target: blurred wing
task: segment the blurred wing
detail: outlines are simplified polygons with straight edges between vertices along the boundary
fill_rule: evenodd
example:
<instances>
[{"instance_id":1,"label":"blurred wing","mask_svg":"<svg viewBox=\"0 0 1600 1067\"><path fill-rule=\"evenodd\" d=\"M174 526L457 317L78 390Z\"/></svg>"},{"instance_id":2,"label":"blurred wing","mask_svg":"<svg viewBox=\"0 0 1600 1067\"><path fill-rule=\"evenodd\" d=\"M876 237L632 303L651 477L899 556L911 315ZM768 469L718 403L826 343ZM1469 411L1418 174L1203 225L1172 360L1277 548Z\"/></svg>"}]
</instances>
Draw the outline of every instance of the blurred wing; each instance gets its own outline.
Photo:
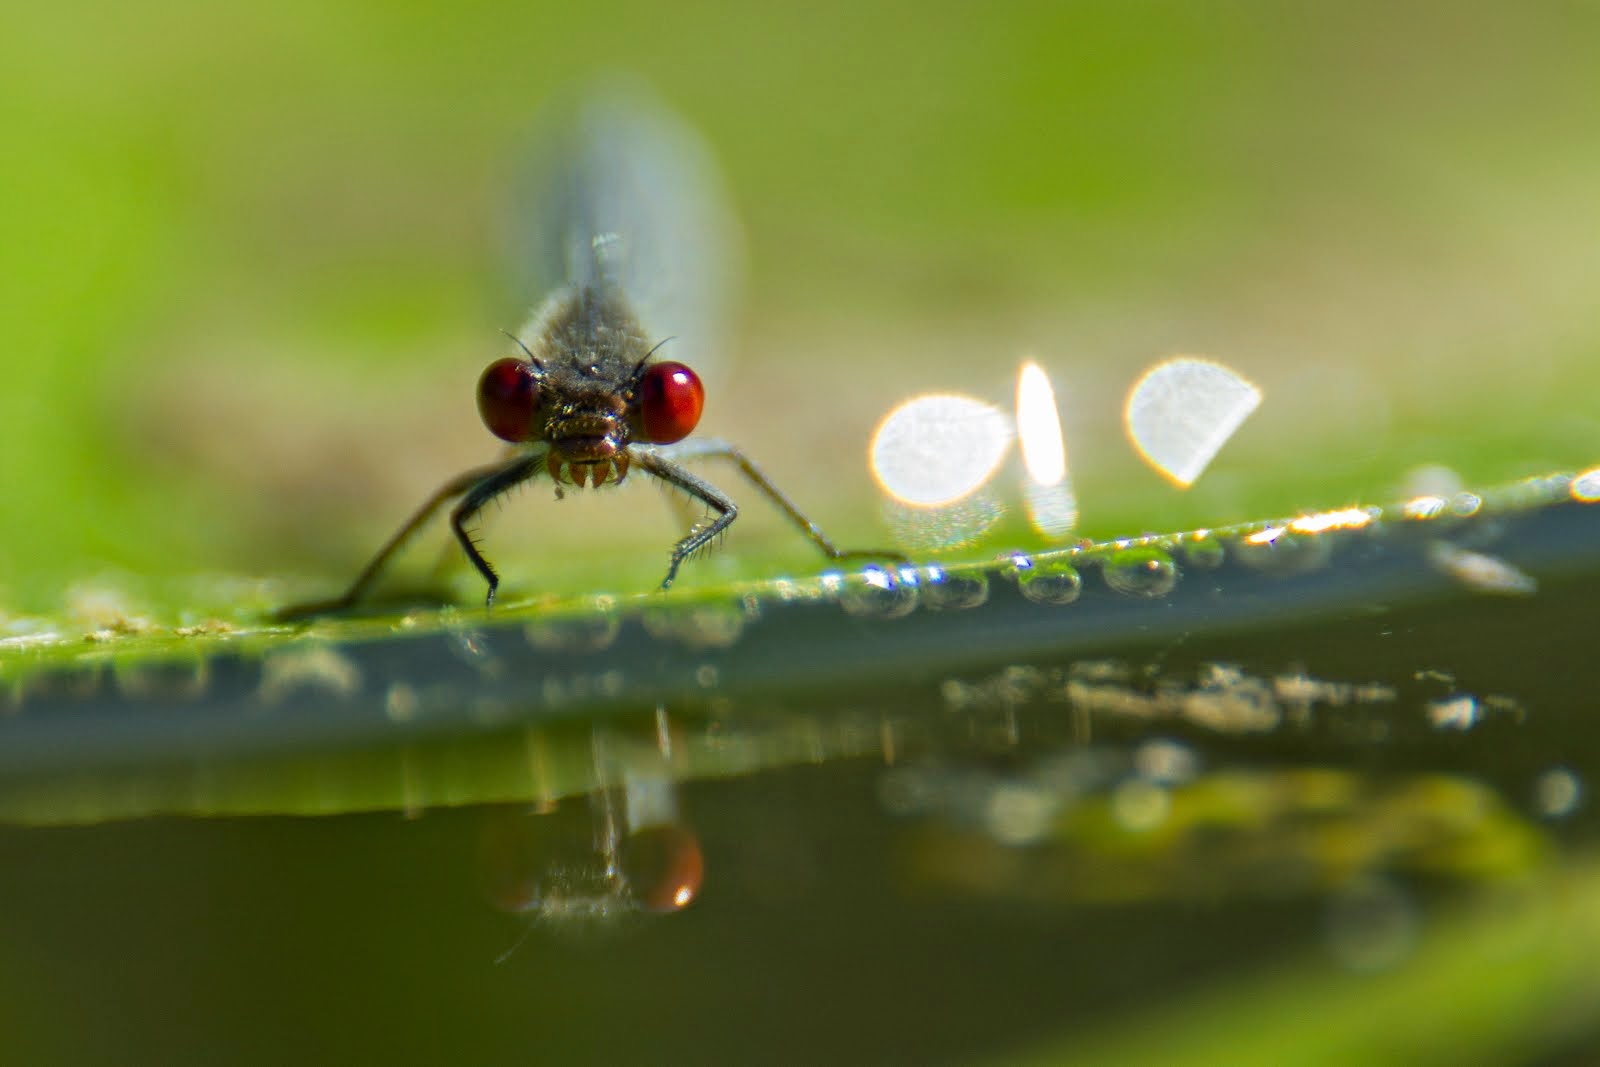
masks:
<instances>
[{"instance_id":1,"label":"blurred wing","mask_svg":"<svg viewBox=\"0 0 1600 1067\"><path fill-rule=\"evenodd\" d=\"M646 90L612 88L590 96L557 121L550 122L519 187L515 253L528 297L539 307L548 295L570 285L614 285L625 293L653 342L674 338L662 350L663 356L687 363L710 382L725 358L729 316L739 283L739 233L709 151L697 134Z\"/></svg>"}]
</instances>

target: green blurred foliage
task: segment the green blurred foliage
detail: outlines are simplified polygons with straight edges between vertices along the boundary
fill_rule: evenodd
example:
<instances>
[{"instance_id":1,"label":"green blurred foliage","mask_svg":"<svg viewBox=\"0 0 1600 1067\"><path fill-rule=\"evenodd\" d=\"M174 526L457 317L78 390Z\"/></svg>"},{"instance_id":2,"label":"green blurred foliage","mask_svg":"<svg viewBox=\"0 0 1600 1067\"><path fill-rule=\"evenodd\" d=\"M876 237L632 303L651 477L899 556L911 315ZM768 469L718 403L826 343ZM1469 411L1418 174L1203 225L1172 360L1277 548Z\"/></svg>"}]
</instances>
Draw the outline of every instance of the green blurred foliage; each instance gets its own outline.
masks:
<instances>
[{"instance_id":1,"label":"green blurred foliage","mask_svg":"<svg viewBox=\"0 0 1600 1067\"><path fill-rule=\"evenodd\" d=\"M1600 8L1566 4L808 4L472 3L442 8L293 2L239 9L172 1L12 6L0 31L0 112L9 150L1 172L0 613L52 607L72 584L110 569L154 581L215 571L340 583L428 488L494 452L472 409L471 383L536 294L507 293L501 241L510 163L548 94L609 70L639 72L708 135L727 171L751 251L740 375L711 405L707 426L748 446L841 540L881 540L863 451L875 420L917 390L961 390L1004 403L1018 359L1032 353L1057 377L1086 534L1182 526L1392 495L1412 465L1438 461L1479 482L1593 460L1600 317L1591 289L1600 251L1600 85L1592 54ZM1118 423L1126 387L1153 360L1183 351L1225 360L1262 385L1267 402L1193 491L1178 495L1130 455ZM540 489L495 536L496 557L540 586L649 588L664 558L673 520L638 518L638 491L551 508ZM754 509L709 575L813 564L807 547ZM517 544L544 554L517 567Z\"/></svg>"}]
</instances>

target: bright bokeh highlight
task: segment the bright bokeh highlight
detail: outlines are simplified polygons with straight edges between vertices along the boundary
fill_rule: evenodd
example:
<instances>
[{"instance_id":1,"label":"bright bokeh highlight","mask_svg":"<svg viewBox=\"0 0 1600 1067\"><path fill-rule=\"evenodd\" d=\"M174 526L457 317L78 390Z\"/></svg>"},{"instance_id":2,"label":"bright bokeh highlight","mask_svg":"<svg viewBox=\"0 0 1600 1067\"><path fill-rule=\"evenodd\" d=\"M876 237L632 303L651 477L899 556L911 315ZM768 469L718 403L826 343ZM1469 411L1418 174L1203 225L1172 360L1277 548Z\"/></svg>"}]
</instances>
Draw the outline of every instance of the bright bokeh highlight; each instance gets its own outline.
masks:
<instances>
[{"instance_id":1,"label":"bright bokeh highlight","mask_svg":"<svg viewBox=\"0 0 1600 1067\"><path fill-rule=\"evenodd\" d=\"M1019 372L1017 392L1017 422L1022 454L1029 477L1037 484L1048 485L1062 482L1066 475L1066 462L1063 436L1053 388L1047 375L1035 362L1025 362Z\"/></svg>"},{"instance_id":2,"label":"bright bokeh highlight","mask_svg":"<svg viewBox=\"0 0 1600 1067\"><path fill-rule=\"evenodd\" d=\"M1600 501L1600 468L1594 468L1585 471L1575 476L1570 484L1570 493L1573 499L1581 503L1592 503Z\"/></svg>"},{"instance_id":3,"label":"bright bokeh highlight","mask_svg":"<svg viewBox=\"0 0 1600 1067\"><path fill-rule=\"evenodd\" d=\"M1375 519L1375 514L1366 508L1352 507L1332 511L1316 513L1299 517L1290 523L1289 528L1296 533L1320 533L1336 529L1359 529L1372 523Z\"/></svg>"},{"instance_id":4,"label":"bright bokeh highlight","mask_svg":"<svg viewBox=\"0 0 1600 1067\"><path fill-rule=\"evenodd\" d=\"M911 398L892 410L878 426L870 446L871 471L883 490L898 502L919 507L939 507L957 502L977 491L991 479L999 467L1015 435L1012 421L994 405L957 394L931 394Z\"/></svg>"},{"instance_id":5,"label":"bright bokeh highlight","mask_svg":"<svg viewBox=\"0 0 1600 1067\"><path fill-rule=\"evenodd\" d=\"M1064 439L1053 387L1047 375L1037 363L1028 360L1020 368L1017 390L1017 426L1020 447L1027 475L1024 496L1030 522L1039 533L1051 539L1062 539L1077 525L1078 512L1075 498L1068 479Z\"/></svg>"},{"instance_id":6,"label":"bright bokeh highlight","mask_svg":"<svg viewBox=\"0 0 1600 1067\"><path fill-rule=\"evenodd\" d=\"M1157 365L1138 380L1130 392L1125 410L1125 429L1136 451L1156 470L1179 487L1186 488L1193 483L1261 401L1261 390L1225 366L1206 360L1180 356Z\"/></svg>"}]
</instances>

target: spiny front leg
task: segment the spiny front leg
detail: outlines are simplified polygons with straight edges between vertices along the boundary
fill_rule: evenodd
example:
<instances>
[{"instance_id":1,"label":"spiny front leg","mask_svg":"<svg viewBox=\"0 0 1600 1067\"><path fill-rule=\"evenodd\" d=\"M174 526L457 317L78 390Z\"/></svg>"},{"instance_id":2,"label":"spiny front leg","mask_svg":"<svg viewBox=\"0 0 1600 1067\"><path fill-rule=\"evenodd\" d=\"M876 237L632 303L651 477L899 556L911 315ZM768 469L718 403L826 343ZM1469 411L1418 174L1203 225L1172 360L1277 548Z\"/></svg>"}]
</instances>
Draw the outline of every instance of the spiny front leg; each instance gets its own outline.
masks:
<instances>
[{"instance_id":1,"label":"spiny front leg","mask_svg":"<svg viewBox=\"0 0 1600 1067\"><path fill-rule=\"evenodd\" d=\"M499 583L498 575L480 551L465 525L493 499L535 476L545 467L545 455L541 453L519 456L515 461L500 468L472 487L451 514L451 526L466 556L486 581L488 588L485 603L486 610L493 606Z\"/></svg>"},{"instance_id":2,"label":"spiny front leg","mask_svg":"<svg viewBox=\"0 0 1600 1067\"><path fill-rule=\"evenodd\" d=\"M655 452L642 450L634 451L635 458L644 470L704 503L718 514L711 522L693 529L673 547L668 570L660 588L665 589L671 586L683 561L725 531L738 516L738 506L717 488Z\"/></svg>"},{"instance_id":3,"label":"spiny front leg","mask_svg":"<svg viewBox=\"0 0 1600 1067\"><path fill-rule=\"evenodd\" d=\"M504 472L513 464L503 460L497 463L472 469L453 478L434 492L387 541L343 593L333 598L287 606L279 610L275 617L281 621L294 621L348 609L360 600L392 558L438 510L443 504Z\"/></svg>"},{"instance_id":4,"label":"spiny front leg","mask_svg":"<svg viewBox=\"0 0 1600 1067\"><path fill-rule=\"evenodd\" d=\"M669 447L674 459L718 458L732 461L743 476L775 506L830 559L883 559L908 564L909 558L898 550L880 549L857 550L840 548L807 516L793 503L761 469L740 450L726 441L709 438L687 441Z\"/></svg>"}]
</instances>

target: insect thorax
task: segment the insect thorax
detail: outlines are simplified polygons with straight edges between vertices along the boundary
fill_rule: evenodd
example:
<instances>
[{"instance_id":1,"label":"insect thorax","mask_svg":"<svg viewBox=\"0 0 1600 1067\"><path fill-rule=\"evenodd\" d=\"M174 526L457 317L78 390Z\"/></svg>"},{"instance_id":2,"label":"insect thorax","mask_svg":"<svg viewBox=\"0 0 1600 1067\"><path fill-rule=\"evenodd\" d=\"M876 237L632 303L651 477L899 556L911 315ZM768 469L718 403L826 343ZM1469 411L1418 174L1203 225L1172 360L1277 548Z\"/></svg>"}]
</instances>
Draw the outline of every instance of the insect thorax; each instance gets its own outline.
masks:
<instances>
[{"instance_id":1,"label":"insect thorax","mask_svg":"<svg viewBox=\"0 0 1600 1067\"><path fill-rule=\"evenodd\" d=\"M575 393L626 386L649 351L652 344L622 293L614 288L587 286L554 294L541 309L531 334L532 350L545 374L546 386L558 392Z\"/></svg>"}]
</instances>

